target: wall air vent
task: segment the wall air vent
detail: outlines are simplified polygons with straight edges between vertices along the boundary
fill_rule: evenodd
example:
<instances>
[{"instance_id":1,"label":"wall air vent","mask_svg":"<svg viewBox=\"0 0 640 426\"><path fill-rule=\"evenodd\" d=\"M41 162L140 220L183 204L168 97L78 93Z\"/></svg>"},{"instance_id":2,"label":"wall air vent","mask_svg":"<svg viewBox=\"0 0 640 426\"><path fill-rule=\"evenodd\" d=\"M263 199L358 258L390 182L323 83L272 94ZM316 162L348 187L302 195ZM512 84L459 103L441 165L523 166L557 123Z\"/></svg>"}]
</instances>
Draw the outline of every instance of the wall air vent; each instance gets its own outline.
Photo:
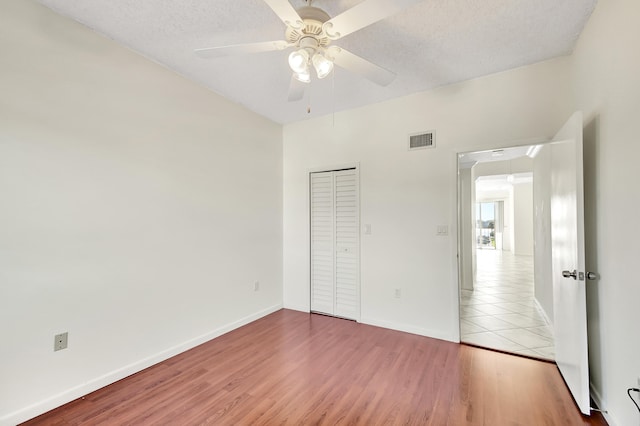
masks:
<instances>
[{"instance_id":1,"label":"wall air vent","mask_svg":"<svg viewBox=\"0 0 640 426\"><path fill-rule=\"evenodd\" d=\"M413 150L429 148L435 148L435 131L429 131L416 134L409 135L409 150Z\"/></svg>"}]
</instances>

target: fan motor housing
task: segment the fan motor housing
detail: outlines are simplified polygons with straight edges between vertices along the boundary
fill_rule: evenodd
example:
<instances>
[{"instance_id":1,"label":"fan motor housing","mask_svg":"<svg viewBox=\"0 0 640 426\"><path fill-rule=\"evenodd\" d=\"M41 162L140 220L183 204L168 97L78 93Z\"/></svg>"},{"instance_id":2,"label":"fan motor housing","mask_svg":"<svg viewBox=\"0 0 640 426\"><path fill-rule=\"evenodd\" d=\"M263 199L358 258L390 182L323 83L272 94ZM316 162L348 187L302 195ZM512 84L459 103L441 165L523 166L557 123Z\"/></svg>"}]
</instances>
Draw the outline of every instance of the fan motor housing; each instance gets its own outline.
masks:
<instances>
[{"instance_id":1,"label":"fan motor housing","mask_svg":"<svg viewBox=\"0 0 640 426\"><path fill-rule=\"evenodd\" d=\"M324 23L330 19L330 17L324 10L311 6L306 6L297 10L298 14L302 18L304 25L303 29L298 29L288 26L285 33L285 38L287 42L298 45L301 40L308 37L314 38L317 42L319 47L326 47L330 42L330 40L324 32L322 27Z\"/></svg>"},{"instance_id":2,"label":"fan motor housing","mask_svg":"<svg viewBox=\"0 0 640 426\"><path fill-rule=\"evenodd\" d=\"M319 8L310 6L306 6L297 10L299 16L304 20L309 19L317 21L323 23L329 20L330 16L326 12Z\"/></svg>"}]
</instances>

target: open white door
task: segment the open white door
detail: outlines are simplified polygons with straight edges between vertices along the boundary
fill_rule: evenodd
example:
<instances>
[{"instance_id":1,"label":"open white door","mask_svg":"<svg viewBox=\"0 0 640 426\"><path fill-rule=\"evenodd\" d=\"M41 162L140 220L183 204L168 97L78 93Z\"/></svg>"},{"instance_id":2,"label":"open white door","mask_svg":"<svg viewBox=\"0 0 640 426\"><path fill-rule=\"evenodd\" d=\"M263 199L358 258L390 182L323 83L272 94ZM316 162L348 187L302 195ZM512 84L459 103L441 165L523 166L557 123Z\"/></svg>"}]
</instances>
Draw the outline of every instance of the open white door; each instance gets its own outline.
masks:
<instances>
[{"instance_id":1,"label":"open white door","mask_svg":"<svg viewBox=\"0 0 640 426\"><path fill-rule=\"evenodd\" d=\"M554 296L554 317L556 362L562 375L582 413L590 415L590 407L587 334L584 232L583 163L583 118L581 112L575 112L555 137L551 144L552 165L551 170L551 225L552 265Z\"/></svg>"}]
</instances>

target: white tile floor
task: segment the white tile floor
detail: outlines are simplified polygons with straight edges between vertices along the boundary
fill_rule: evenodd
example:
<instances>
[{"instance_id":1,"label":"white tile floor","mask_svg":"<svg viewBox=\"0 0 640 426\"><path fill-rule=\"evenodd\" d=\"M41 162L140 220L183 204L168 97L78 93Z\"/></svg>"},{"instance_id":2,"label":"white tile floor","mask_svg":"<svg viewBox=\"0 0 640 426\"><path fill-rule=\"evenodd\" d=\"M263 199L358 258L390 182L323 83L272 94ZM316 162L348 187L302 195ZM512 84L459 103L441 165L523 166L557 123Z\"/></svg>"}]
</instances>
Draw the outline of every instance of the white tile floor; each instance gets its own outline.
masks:
<instances>
[{"instance_id":1,"label":"white tile floor","mask_svg":"<svg viewBox=\"0 0 640 426\"><path fill-rule=\"evenodd\" d=\"M510 252L491 250L477 250L477 279L473 291L462 290L460 303L461 329L461 341L480 346L550 360L554 360L554 345L552 332L538 308L534 299L533 258L528 256L515 256Z\"/></svg>"}]
</instances>

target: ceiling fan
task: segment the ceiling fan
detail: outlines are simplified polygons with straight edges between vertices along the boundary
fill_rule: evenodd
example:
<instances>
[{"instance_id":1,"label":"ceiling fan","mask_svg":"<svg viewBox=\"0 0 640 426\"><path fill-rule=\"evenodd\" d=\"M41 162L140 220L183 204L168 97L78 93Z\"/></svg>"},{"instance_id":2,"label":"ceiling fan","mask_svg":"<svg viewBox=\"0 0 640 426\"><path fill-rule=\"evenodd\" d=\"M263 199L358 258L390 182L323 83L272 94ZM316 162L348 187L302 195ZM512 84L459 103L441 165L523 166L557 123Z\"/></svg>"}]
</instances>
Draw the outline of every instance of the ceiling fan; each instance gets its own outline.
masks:
<instances>
[{"instance_id":1,"label":"ceiling fan","mask_svg":"<svg viewBox=\"0 0 640 426\"><path fill-rule=\"evenodd\" d=\"M316 75L320 80L330 74L335 64L350 71L361 75L379 85L386 86L394 80L396 74L331 43L339 39L396 13L422 0L365 0L348 10L332 18L323 10L311 5L312 0L305 0L306 5L297 10L286 0L263 0L286 25L285 40L272 41L215 47L196 49L195 53L202 58L210 58L282 50L290 48L295 49L289 56L288 62L293 74L289 97L289 101L302 99L305 87L295 84L298 82L307 83L311 82L311 67L315 70Z\"/></svg>"}]
</instances>

